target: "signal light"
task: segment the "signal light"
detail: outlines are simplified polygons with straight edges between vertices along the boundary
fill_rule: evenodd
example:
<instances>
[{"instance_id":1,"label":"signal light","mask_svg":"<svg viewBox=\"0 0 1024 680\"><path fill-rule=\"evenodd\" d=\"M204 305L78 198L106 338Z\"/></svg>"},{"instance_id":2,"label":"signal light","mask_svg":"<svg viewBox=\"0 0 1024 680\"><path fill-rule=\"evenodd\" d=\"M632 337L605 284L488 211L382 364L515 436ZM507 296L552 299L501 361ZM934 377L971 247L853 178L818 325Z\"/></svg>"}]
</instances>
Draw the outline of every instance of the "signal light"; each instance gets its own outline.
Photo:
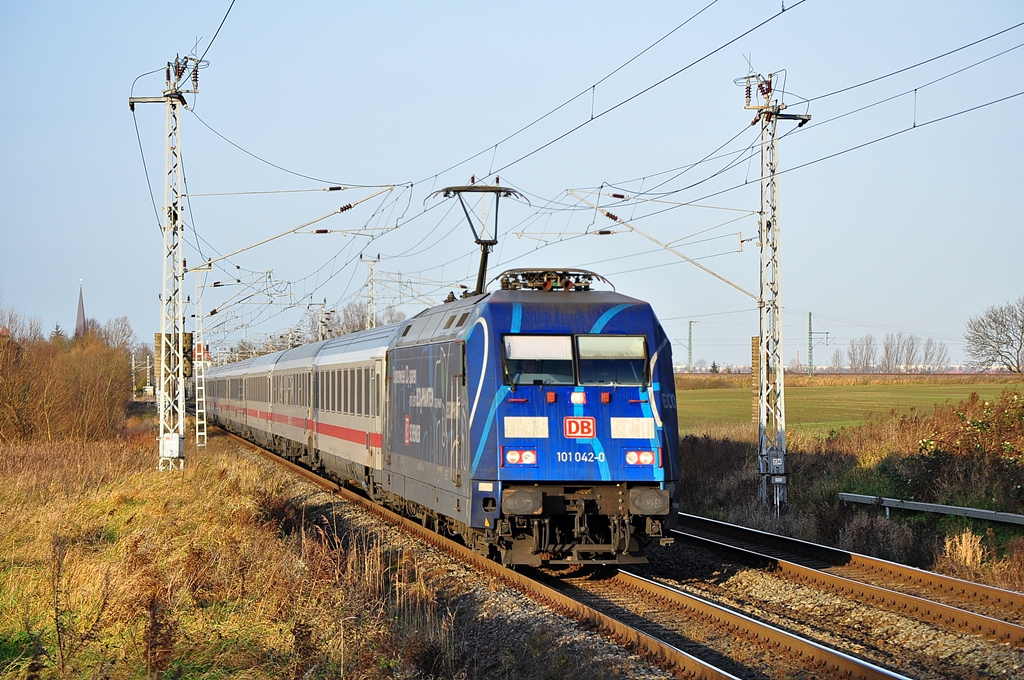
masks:
<instances>
[{"instance_id":1,"label":"signal light","mask_svg":"<svg viewBox=\"0 0 1024 680\"><path fill-rule=\"evenodd\" d=\"M546 402L550 404L555 403L556 399L556 393L551 391L550 391L546 393Z\"/></svg>"},{"instance_id":2,"label":"signal light","mask_svg":"<svg viewBox=\"0 0 1024 680\"><path fill-rule=\"evenodd\" d=\"M604 404L609 404L611 400L611 393L609 392L602 392L601 395L601 403Z\"/></svg>"}]
</instances>

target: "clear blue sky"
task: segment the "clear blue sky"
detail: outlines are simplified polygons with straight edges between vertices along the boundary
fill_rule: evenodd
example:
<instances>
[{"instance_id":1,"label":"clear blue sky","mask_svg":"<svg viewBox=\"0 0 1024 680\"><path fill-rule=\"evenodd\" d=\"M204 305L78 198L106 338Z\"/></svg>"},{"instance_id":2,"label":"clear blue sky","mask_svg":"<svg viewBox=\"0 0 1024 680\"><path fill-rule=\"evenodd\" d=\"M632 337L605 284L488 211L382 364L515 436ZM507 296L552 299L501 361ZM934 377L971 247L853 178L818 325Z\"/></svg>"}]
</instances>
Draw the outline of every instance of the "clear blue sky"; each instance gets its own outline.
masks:
<instances>
[{"instance_id":1,"label":"clear blue sky","mask_svg":"<svg viewBox=\"0 0 1024 680\"><path fill-rule=\"evenodd\" d=\"M1021 205L1024 96L954 115L1024 91L1024 46L1023 26L920 67L832 96L815 99L955 50L1024 21L1024 6L1017 2L787 2L784 14L740 37L781 10L781 2L720 0L607 79L603 79L709 3L275 3L238 1L209 51L193 110L181 115L182 145L190 202L187 257L191 265L310 221L374 190L199 197L203 193L317 189L326 185L263 164L217 137L209 127L256 156L303 175L341 184L397 184L397 189L315 225L342 233L290 236L235 257L210 280L244 279L272 269L278 295L272 308L261 293L241 307L225 303L239 288L210 289L203 306L220 308L221 331L247 323L250 336L280 332L298 321L310 301L340 307L364 290L360 252L382 257L377 269L413 282L434 301L475 277L477 252L456 204L427 198L431 191L500 169L501 181L522 191L531 204L503 201L492 275L512 266L578 266L604 273L621 292L651 301L671 336L685 341L688 321L694 320L694 358L726 364L749 364L749 338L758 331L752 300L635 234L583 235L614 224L565 193L573 188L661 241L680 241L679 249L747 290L757 291L758 259L755 243L737 244L755 233L759 161L741 153L758 138L736 77L784 71L785 103L813 121L780 141L780 213L786 358L807 357L807 312L836 344L814 349L819 364L860 335L902 331L945 341L955 362L962 359L962 332L969 316L1024 295ZM168 59L206 50L230 3L224 2L13 3L0 4L0 304L41 319L45 329L74 326L79 279L84 279L86 313L101 322L126 314L141 340L158 330L162 239L150 197L139 140L158 209L163 203L164 111L157 105L126 106L134 82L135 95L159 95ZM515 137L508 136L581 93L576 99ZM679 74L613 110L608 109L683 68ZM611 193L644 197L622 204ZM402 310L413 315L422 305L406 301ZM576 126L580 129L519 161ZM895 133L891 138L812 163ZM676 205L694 202L732 211Z\"/></svg>"}]
</instances>

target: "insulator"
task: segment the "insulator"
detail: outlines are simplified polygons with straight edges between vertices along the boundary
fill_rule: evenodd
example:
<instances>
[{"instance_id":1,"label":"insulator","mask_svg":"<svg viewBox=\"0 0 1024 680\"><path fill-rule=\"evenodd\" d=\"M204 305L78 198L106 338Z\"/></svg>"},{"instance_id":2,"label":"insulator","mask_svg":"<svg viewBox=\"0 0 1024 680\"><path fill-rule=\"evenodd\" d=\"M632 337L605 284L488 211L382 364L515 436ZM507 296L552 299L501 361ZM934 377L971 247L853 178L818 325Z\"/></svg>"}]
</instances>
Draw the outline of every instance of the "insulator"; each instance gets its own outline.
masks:
<instances>
[{"instance_id":1,"label":"insulator","mask_svg":"<svg viewBox=\"0 0 1024 680\"><path fill-rule=\"evenodd\" d=\"M349 203L339 208L338 211L339 213L347 211L353 208L353 204Z\"/></svg>"},{"instance_id":2,"label":"insulator","mask_svg":"<svg viewBox=\"0 0 1024 680\"><path fill-rule=\"evenodd\" d=\"M317 229L313 232L316 234L326 234L331 232L327 229Z\"/></svg>"},{"instance_id":3,"label":"insulator","mask_svg":"<svg viewBox=\"0 0 1024 680\"><path fill-rule=\"evenodd\" d=\"M746 95L746 99L748 103L751 99L752 93L752 89L750 81L748 80L746 84L746 89L745 87Z\"/></svg>"},{"instance_id":4,"label":"insulator","mask_svg":"<svg viewBox=\"0 0 1024 680\"><path fill-rule=\"evenodd\" d=\"M170 74L170 62L168 62L165 71L165 78L167 83L170 83L171 79Z\"/></svg>"},{"instance_id":5,"label":"insulator","mask_svg":"<svg viewBox=\"0 0 1024 680\"><path fill-rule=\"evenodd\" d=\"M197 61L194 67L192 73L193 89L198 90L198 82L199 78L198 71L199 66Z\"/></svg>"},{"instance_id":6,"label":"insulator","mask_svg":"<svg viewBox=\"0 0 1024 680\"><path fill-rule=\"evenodd\" d=\"M329 191L338 191L342 190L342 186L330 186L332 187L328 187L324 190Z\"/></svg>"},{"instance_id":7,"label":"insulator","mask_svg":"<svg viewBox=\"0 0 1024 680\"><path fill-rule=\"evenodd\" d=\"M626 198L624 194L616 193L614 193L610 195L612 198L623 199L623 200Z\"/></svg>"},{"instance_id":8,"label":"insulator","mask_svg":"<svg viewBox=\"0 0 1024 680\"><path fill-rule=\"evenodd\" d=\"M606 217L612 220L617 222L621 221L617 216L611 213L606 211L605 213Z\"/></svg>"}]
</instances>

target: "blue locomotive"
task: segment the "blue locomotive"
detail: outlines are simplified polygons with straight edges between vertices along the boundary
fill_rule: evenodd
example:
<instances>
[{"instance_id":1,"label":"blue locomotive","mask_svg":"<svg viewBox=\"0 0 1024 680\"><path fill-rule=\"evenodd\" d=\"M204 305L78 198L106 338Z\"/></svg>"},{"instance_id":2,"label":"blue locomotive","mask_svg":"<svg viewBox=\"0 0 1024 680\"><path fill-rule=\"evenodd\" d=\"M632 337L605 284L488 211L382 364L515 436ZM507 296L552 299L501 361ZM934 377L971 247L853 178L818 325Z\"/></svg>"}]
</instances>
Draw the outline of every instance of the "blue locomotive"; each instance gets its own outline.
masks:
<instances>
[{"instance_id":1,"label":"blue locomotive","mask_svg":"<svg viewBox=\"0 0 1024 680\"><path fill-rule=\"evenodd\" d=\"M449 300L406 321L211 369L207 374L207 406L214 423L342 482L361 487L371 498L446 534L459 537L472 549L511 565L641 562L648 540L672 541L666 535L678 511L679 475L677 415L670 343L648 303L613 292L594 289L596 274L582 270L510 270L500 275L500 290Z\"/></svg>"}]
</instances>

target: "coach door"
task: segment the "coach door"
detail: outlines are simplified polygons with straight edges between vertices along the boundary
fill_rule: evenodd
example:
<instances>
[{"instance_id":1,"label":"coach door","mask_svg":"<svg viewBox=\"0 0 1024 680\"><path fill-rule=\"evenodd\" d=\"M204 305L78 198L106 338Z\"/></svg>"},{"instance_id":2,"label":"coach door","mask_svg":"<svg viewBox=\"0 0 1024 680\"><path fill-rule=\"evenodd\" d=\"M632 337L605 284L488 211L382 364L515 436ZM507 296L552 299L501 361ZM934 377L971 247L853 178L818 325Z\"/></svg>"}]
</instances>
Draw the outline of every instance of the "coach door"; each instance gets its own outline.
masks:
<instances>
[{"instance_id":1,"label":"coach door","mask_svg":"<svg viewBox=\"0 0 1024 680\"><path fill-rule=\"evenodd\" d=\"M449 479L455 487L461 486L462 441L464 437L465 423L462 416L464 403L463 395L464 345L458 341L447 345L446 370L446 392L444 396L444 414L445 430L444 435L445 463L449 470Z\"/></svg>"},{"instance_id":2,"label":"coach door","mask_svg":"<svg viewBox=\"0 0 1024 680\"><path fill-rule=\"evenodd\" d=\"M302 391L302 398L300 402L304 408L304 439L307 445L308 451L315 461L319 458L315 454L317 449L317 445L313 423L314 411L314 367L311 367L305 376L303 376L305 382L300 388Z\"/></svg>"},{"instance_id":3,"label":"coach door","mask_svg":"<svg viewBox=\"0 0 1024 680\"><path fill-rule=\"evenodd\" d=\"M376 359L370 371L370 404L369 409L372 437L368 437L368 452L373 463L374 469L378 470L382 469L382 448L385 392L384 385L384 368L382 359Z\"/></svg>"}]
</instances>

